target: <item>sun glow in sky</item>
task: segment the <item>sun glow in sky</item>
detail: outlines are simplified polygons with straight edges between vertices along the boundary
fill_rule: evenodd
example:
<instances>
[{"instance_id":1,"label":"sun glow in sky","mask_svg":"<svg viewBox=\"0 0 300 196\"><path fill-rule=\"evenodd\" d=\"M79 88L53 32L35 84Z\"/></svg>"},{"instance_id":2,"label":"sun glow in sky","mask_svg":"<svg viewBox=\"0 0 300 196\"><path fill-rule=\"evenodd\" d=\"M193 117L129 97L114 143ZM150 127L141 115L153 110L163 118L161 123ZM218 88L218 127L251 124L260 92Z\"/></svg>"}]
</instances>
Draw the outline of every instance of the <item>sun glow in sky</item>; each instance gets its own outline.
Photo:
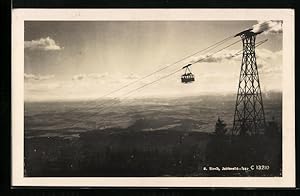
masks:
<instances>
[{"instance_id":1,"label":"sun glow in sky","mask_svg":"<svg viewBox=\"0 0 300 196\"><path fill-rule=\"evenodd\" d=\"M101 97L111 91L122 87L180 59L250 27L257 23L257 21L195 21L191 22L185 21L178 21L144 22L140 21L130 22L107 21L91 22L65 22L59 21L53 22L38 21L34 22L25 22L25 39L24 44L25 60L25 71L24 75L25 85L25 101L58 100L91 99ZM242 48L241 42L216 54L204 62L195 64L191 67L196 80L193 84L181 84L180 79L181 71L169 77L131 94L131 97L161 97L198 95L212 93L236 93L242 56L230 57ZM257 35L257 41L268 39L266 43L257 48L256 53L262 90L281 90L282 56L282 32L273 32ZM210 54L203 52L196 56L171 66L156 74L140 81L128 87L109 96L110 98L114 97L121 98L130 91L171 73L197 58ZM213 52L240 39L236 37L222 45Z\"/></svg>"}]
</instances>

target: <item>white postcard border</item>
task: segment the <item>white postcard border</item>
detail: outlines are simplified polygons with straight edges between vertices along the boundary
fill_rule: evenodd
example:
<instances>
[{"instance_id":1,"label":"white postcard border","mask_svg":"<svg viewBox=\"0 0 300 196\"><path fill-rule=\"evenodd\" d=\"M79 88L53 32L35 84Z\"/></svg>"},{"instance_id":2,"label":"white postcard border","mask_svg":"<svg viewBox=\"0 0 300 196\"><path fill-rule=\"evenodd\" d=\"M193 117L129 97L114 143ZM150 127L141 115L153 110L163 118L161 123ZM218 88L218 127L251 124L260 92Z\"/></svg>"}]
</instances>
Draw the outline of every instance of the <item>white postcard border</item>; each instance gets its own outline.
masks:
<instances>
[{"instance_id":1,"label":"white postcard border","mask_svg":"<svg viewBox=\"0 0 300 196\"><path fill-rule=\"evenodd\" d=\"M290 9L14 9L12 13L12 74L11 78L12 90L12 161L12 186L69 186L92 187L198 187L295 187L295 98L294 73L294 10ZM283 130L283 158L282 177L141 177L69 177L24 177L24 21L63 21L126 21L130 20L139 21L146 21L175 20L185 21L210 20L283 20L283 116L282 120Z\"/></svg>"}]
</instances>

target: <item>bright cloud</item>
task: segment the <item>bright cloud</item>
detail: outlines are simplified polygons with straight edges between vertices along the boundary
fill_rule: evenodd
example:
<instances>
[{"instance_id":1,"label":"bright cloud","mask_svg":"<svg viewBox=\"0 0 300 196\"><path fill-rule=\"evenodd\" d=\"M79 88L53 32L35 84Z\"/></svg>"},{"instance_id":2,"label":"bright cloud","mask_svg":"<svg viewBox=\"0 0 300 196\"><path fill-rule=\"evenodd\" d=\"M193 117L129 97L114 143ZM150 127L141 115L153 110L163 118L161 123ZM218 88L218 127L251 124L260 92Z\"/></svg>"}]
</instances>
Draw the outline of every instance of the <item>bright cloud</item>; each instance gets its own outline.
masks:
<instances>
[{"instance_id":1,"label":"bright cloud","mask_svg":"<svg viewBox=\"0 0 300 196\"><path fill-rule=\"evenodd\" d=\"M28 74L24 73L24 80L27 81L36 81L47 80L51 79L55 77L54 75L40 75Z\"/></svg>"},{"instance_id":2,"label":"bright cloud","mask_svg":"<svg viewBox=\"0 0 300 196\"><path fill-rule=\"evenodd\" d=\"M212 55L212 54L203 55L199 55L190 59L189 63L204 62L212 63L221 62L225 60L230 60L239 55L237 54L240 54L240 51L236 50L227 50L220 52ZM235 60L237 59L236 57Z\"/></svg>"},{"instance_id":3,"label":"bright cloud","mask_svg":"<svg viewBox=\"0 0 300 196\"><path fill-rule=\"evenodd\" d=\"M77 74L72 77L72 81L77 82L93 82L97 81L98 82L100 81L110 83L117 83L128 82L139 79L141 77L136 74L129 74L125 75L120 73L110 74L106 72L104 73L96 73L84 74L86 73Z\"/></svg>"},{"instance_id":4,"label":"bright cloud","mask_svg":"<svg viewBox=\"0 0 300 196\"><path fill-rule=\"evenodd\" d=\"M275 34L278 33L282 33L282 21L272 20L270 21L258 21L258 24L254 25L253 28L252 32L259 33L259 32L263 32L263 34L267 34L271 33Z\"/></svg>"},{"instance_id":5,"label":"bright cloud","mask_svg":"<svg viewBox=\"0 0 300 196\"><path fill-rule=\"evenodd\" d=\"M93 79L103 79L108 77L109 76L108 73L100 73L102 74L96 73L92 73L90 74L78 74L73 76L72 79L72 80L79 81L77 80Z\"/></svg>"},{"instance_id":6,"label":"bright cloud","mask_svg":"<svg viewBox=\"0 0 300 196\"><path fill-rule=\"evenodd\" d=\"M44 38L41 38L37 40L25 41L24 40L24 45L25 49L34 50L51 51L56 50L60 50L62 49L52 38L48 37Z\"/></svg>"},{"instance_id":7,"label":"bright cloud","mask_svg":"<svg viewBox=\"0 0 300 196\"><path fill-rule=\"evenodd\" d=\"M257 51L256 55L257 59L257 63L259 70L262 75L266 75L270 74L272 75L277 74L281 74L282 72L282 49L281 51L273 52L269 50L265 49L261 49Z\"/></svg>"},{"instance_id":8,"label":"bright cloud","mask_svg":"<svg viewBox=\"0 0 300 196\"><path fill-rule=\"evenodd\" d=\"M195 63L199 62L208 63L223 63L230 60L238 61L238 63L241 59L242 53L242 51L238 50L225 50L223 51L212 55L210 54L204 55L200 55L189 59L188 63ZM265 62L276 59L281 56L282 51L274 52L271 51L266 49L256 49L256 55L257 59L261 59Z\"/></svg>"}]
</instances>

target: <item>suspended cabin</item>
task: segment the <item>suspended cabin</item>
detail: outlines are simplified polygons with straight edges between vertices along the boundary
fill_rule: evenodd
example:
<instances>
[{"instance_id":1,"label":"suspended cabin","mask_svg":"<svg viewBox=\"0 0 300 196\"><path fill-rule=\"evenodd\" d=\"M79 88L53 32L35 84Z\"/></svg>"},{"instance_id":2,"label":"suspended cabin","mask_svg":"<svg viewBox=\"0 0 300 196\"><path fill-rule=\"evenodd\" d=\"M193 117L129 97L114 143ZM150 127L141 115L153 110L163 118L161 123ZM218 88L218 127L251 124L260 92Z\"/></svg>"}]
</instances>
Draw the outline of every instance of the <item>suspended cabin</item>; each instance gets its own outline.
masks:
<instances>
[{"instance_id":1,"label":"suspended cabin","mask_svg":"<svg viewBox=\"0 0 300 196\"><path fill-rule=\"evenodd\" d=\"M181 82L184 83L190 83L195 81L194 75L192 74L189 68L189 66L193 65L191 64L189 64L185 66L181 69L185 69L185 73L181 76Z\"/></svg>"}]
</instances>

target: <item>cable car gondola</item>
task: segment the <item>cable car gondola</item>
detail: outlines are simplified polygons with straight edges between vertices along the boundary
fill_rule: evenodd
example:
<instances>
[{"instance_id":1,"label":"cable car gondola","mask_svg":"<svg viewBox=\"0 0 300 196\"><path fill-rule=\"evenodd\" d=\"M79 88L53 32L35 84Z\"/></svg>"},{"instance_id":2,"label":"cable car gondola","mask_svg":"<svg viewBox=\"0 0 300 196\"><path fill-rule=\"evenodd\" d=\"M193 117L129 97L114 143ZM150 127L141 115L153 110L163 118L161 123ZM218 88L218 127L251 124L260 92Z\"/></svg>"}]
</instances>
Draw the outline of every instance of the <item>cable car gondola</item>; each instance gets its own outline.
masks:
<instances>
[{"instance_id":1,"label":"cable car gondola","mask_svg":"<svg viewBox=\"0 0 300 196\"><path fill-rule=\"evenodd\" d=\"M193 65L191 64L189 64L185 66L181 69L185 69L185 73L181 76L181 82L184 83L190 83L195 81L194 76L191 72L189 68L189 66Z\"/></svg>"}]
</instances>

